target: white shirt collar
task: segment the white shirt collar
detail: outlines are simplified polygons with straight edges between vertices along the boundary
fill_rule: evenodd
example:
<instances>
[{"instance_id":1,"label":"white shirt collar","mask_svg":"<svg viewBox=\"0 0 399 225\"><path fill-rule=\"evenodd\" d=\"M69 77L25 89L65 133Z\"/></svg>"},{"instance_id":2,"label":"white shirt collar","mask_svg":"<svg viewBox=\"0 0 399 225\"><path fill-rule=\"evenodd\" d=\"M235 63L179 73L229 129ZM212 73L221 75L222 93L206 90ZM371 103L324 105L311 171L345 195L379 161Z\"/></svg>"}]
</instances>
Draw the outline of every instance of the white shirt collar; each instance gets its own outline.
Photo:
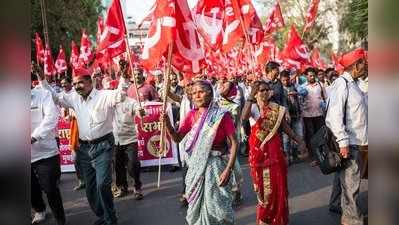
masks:
<instances>
[{"instance_id":1,"label":"white shirt collar","mask_svg":"<svg viewBox=\"0 0 399 225\"><path fill-rule=\"evenodd\" d=\"M93 88L86 100L81 96L80 95L80 99L82 102L87 101L88 101L93 98L98 94L98 90L94 87Z\"/></svg>"},{"instance_id":2,"label":"white shirt collar","mask_svg":"<svg viewBox=\"0 0 399 225\"><path fill-rule=\"evenodd\" d=\"M349 72L345 71L341 76L342 76L348 80L350 82L354 82L354 80L352 76Z\"/></svg>"}]
</instances>

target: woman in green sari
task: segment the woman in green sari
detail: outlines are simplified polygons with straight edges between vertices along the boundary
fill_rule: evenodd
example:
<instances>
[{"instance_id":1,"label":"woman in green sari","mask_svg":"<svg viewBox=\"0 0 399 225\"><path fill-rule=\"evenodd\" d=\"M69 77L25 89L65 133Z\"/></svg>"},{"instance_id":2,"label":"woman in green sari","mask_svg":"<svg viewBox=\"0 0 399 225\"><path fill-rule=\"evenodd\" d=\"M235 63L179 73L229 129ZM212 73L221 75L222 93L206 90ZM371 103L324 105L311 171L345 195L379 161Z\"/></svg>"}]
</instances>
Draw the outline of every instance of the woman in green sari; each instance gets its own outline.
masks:
<instances>
[{"instance_id":1,"label":"woman in green sari","mask_svg":"<svg viewBox=\"0 0 399 225\"><path fill-rule=\"evenodd\" d=\"M213 90L211 84L206 81L195 81L192 87L192 99L196 108L189 112L181 122L180 127L177 132L172 126L165 113L161 116L166 126L167 132L176 143L183 142L184 150L188 153L189 157L187 161L188 169L186 177L186 186L185 195L189 204L186 219L189 225L230 225L234 224L234 213L232 207L232 181L230 179L236 158L237 148L237 141L235 133L234 121L228 111L220 107L213 100Z\"/></svg>"}]
</instances>

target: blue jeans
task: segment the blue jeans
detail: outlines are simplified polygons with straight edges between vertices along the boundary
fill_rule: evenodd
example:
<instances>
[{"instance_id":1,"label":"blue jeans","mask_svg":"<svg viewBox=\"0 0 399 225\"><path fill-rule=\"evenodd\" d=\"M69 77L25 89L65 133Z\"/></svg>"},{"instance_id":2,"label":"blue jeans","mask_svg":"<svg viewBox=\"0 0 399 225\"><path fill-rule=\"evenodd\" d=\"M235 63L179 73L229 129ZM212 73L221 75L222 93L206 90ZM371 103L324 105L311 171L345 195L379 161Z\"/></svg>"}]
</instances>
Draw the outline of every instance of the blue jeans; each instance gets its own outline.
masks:
<instances>
[{"instance_id":1,"label":"blue jeans","mask_svg":"<svg viewBox=\"0 0 399 225\"><path fill-rule=\"evenodd\" d=\"M117 220L114 208L113 197L111 190L112 176L112 147L114 143L112 135L108 139L95 144L81 143L76 155L76 156L80 163L86 186L86 195L90 206L96 216L103 220L108 224L116 224Z\"/></svg>"},{"instance_id":2,"label":"blue jeans","mask_svg":"<svg viewBox=\"0 0 399 225\"><path fill-rule=\"evenodd\" d=\"M342 209L342 216L341 221L343 224L354 225L363 225L364 223L358 204L358 200L360 189L360 185L361 179L360 175L359 158L359 146L350 146L350 155L349 159L345 160L344 164L344 168L339 171L335 174L330 202L329 204L330 208Z\"/></svg>"}]
</instances>

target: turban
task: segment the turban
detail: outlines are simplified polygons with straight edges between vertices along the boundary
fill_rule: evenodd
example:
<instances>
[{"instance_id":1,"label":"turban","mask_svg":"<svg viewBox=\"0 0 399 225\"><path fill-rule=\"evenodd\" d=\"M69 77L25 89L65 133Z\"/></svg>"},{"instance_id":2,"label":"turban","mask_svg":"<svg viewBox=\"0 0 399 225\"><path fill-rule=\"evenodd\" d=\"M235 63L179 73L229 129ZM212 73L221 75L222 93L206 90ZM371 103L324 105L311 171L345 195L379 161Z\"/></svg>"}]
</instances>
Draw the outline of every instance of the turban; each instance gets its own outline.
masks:
<instances>
[{"instance_id":1,"label":"turban","mask_svg":"<svg viewBox=\"0 0 399 225\"><path fill-rule=\"evenodd\" d=\"M346 69L361 59L367 59L367 54L365 50L361 48L355 50L345 54L341 56L339 60L339 64Z\"/></svg>"}]
</instances>

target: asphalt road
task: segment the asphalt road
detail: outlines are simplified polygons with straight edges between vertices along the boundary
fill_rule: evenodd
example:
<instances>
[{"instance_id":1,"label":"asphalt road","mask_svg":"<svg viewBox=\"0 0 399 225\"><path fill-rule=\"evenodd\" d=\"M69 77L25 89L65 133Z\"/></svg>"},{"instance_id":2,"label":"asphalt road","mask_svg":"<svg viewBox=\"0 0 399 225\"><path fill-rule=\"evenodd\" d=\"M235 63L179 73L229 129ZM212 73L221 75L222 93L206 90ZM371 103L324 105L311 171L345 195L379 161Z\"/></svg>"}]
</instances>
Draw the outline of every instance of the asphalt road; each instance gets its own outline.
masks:
<instances>
[{"instance_id":1,"label":"asphalt road","mask_svg":"<svg viewBox=\"0 0 399 225\"><path fill-rule=\"evenodd\" d=\"M119 225L186 225L185 218L185 208L181 207L178 200L181 189L181 171L173 172L166 171L162 173L161 180L162 180L160 189L156 188L157 172L146 171L142 173L143 191L145 196L143 200L139 201L134 200L132 194L115 200L116 207ZM289 166L289 172L288 183L289 189L290 225L340 225L339 216L328 211L328 204L333 176L328 176L322 175L317 167L313 168L306 163L300 163ZM74 173L62 174L60 183L67 219L67 225L90 225L97 219L89 207L86 199L84 190L78 191L73 191L73 186L76 185L76 177ZM236 208L236 225L255 225L256 212L255 208L256 204L256 197L252 189L251 180L248 166L246 162L247 158L240 158L244 175L244 184L242 188L243 200L242 204ZM361 187L361 194L360 203L363 212L367 213L368 197L368 181L363 179ZM49 225L55 224L50 212L48 218L44 224Z\"/></svg>"}]
</instances>

